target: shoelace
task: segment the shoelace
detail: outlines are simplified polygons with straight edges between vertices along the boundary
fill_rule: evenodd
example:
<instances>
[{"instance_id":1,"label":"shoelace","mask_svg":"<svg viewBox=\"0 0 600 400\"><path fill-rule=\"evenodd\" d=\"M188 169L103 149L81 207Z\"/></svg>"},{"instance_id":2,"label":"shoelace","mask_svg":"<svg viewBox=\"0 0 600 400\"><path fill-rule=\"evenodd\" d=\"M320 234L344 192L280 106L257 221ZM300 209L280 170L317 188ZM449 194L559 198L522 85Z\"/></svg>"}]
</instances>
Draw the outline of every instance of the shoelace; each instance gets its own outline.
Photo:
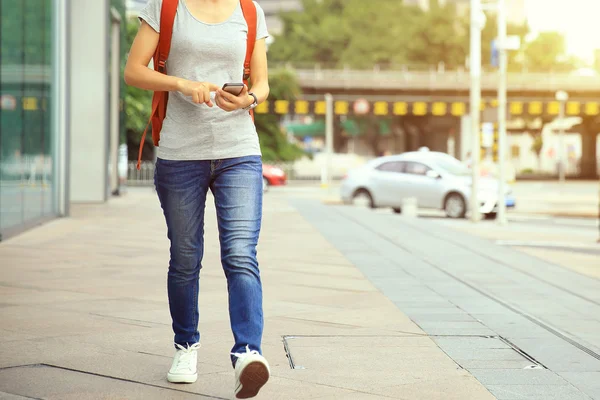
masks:
<instances>
[{"instance_id":1,"label":"shoelace","mask_svg":"<svg viewBox=\"0 0 600 400\"><path fill-rule=\"evenodd\" d=\"M191 346L185 347L176 343L176 347L182 352L178 358L178 362L176 368L178 369L183 366L182 365L187 367L191 358L193 354L193 351L197 351L201 347L200 343L196 343Z\"/></svg>"},{"instance_id":2,"label":"shoelace","mask_svg":"<svg viewBox=\"0 0 600 400\"><path fill-rule=\"evenodd\" d=\"M258 351L254 350L250 350L249 345L246 345L246 352L244 353L231 353L231 354L239 359L243 359L245 357L249 355L260 355L260 353Z\"/></svg>"}]
</instances>

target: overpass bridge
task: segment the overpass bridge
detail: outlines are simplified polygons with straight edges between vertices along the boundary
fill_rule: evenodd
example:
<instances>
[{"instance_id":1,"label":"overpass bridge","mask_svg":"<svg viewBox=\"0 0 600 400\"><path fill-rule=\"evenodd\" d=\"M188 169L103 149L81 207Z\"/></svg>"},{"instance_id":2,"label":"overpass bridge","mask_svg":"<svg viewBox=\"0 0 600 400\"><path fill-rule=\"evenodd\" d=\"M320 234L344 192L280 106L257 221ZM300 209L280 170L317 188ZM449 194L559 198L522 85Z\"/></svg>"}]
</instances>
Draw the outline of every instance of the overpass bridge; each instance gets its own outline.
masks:
<instances>
[{"instance_id":1,"label":"overpass bridge","mask_svg":"<svg viewBox=\"0 0 600 400\"><path fill-rule=\"evenodd\" d=\"M397 70L399 71L332 69L322 69L317 67L312 69L295 69L303 94L300 106L287 109L283 102L278 106L272 105L270 110L282 113L295 113L304 114L307 108L303 101L309 102L308 112L319 114L323 107L322 101L324 93L331 93L340 104L344 102L351 104L360 99L365 100L370 104L369 111L378 115L391 115L442 116L446 115L461 116L469 113L469 99L470 77L468 71L463 70L440 72L436 70L424 71ZM508 73L508 107L510 115L519 116L541 116L548 119L559 114L559 104L555 99L556 90L566 90L571 98L566 105L566 114L574 116L600 116L600 76L580 76L569 74L547 73ZM482 91L482 110L496 107L498 74L494 72L482 73L481 83ZM349 107L347 112L337 112L341 114L353 114L353 107ZM338 105L338 111L345 110L346 105Z\"/></svg>"},{"instance_id":2,"label":"overpass bridge","mask_svg":"<svg viewBox=\"0 0 600 400\"><path fill-rule=\"evenodd\" d=\"M303 93L300 99L290 102L284 100L263 103L256 109L256 113L270 113L300 116L307 115L324 116L326 112L324 93L331 93L334 98L334 112L337 117L371 115L386 119L389 124L414 133L410 143L401 144L399 148L394 145L392 151L410 150L424 144L444 152L446 138L452 136L458 142L466 145L468 141L461 137L467 129L462 126L463 117L468 116L470 112L469 98L470 76L467 70L448 71L430 70L379 70L324 69L317 67L308 69L294 69ZM556 73L508 73L507 116L514 131L541 131L544 125L558 117L561 105L555 99L555 93L559 90L567 91L570 97L565 106L566 116L581 118L581 123L572 130L580 133L582 138L582 158L580 166L581 175L587 177L597 177L597 156L596 151L597 135L600 130L600 76L585 76ZM482 113L482 122L495 122L497 118L497 90L498 74L494 72L484 72L481 77L482 99L480 106ZM342 148L345 139L336 132L336 148Z\"/></svg>"}]
</instances>

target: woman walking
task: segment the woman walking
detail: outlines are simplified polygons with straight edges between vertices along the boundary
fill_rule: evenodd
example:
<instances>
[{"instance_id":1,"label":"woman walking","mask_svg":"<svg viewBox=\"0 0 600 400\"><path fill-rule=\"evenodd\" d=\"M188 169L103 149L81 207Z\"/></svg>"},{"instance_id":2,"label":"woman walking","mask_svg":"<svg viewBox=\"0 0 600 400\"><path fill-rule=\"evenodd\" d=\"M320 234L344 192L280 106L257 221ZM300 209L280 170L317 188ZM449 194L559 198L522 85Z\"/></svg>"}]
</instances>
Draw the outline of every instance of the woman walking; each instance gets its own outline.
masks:
<instances>
[{"instance_id":1,"label":"woman walking","mask_svg":"<svg viewBox=\"0 0 600 400\"><path fill-rule=\"evenodd\" d=\"M240 0L179 0L174 21L170 52L167 59L168 75L147 68L159 43L162 3L170 0L150 0L140 15L142 23L131 49L125 72L126 83L147 90L169 92L167 112L161 129L155 173L155 185L166 221L168 238L171 244L167 286L176 353L167 377L171 383L191 383L197 380L197 353L200 346L198 299L200 270L202 266L205 204L208 190L214 195L218 223L222 265L227 279L230 320L235 342L231 352L231 358L235 371L235 393L238 398L254 397L269 378L269 366L261 351L263 326L262 289L256 253L262 217L262 164L258 137L249 110L265 100L269 93L265 39L268 35L264 13L258 4L254 3L257 15L255 47L251 57L252 88L244 86L238 95L222 90L224 84L242 82L249 29Z\"/></svg>"}]
</instances>

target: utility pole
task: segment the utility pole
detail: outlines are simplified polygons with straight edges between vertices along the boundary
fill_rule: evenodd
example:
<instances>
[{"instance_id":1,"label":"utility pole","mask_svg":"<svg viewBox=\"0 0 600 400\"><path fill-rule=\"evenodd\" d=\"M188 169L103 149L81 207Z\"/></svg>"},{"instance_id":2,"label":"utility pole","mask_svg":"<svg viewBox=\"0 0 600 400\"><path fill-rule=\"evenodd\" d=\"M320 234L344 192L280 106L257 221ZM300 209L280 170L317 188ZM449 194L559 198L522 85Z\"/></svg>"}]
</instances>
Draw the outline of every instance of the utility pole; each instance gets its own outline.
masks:
<instances>
[{"instance_id":1,"label":"utility pole","mask_svg":"<svg viewBox=\"0 0 600 400\"><path fill-rule=\"evenodd\" d=\"M334 116L333 97L330 93L325 94L326 108L326 123L325 152L326 156L325 165L323 170L324 172L322 178L322 187L329 187L331 183L332 177L331 165L333 150L333 122Z\"/></svg>"},{"instance_id":2,"label":"utility pole","mask_svg":"<svg viewBox=\"0 0 600 400\"><path fill-rule=\"evenodd\" d=\"M507 145L506 118L507 96L507 24L505 0L497 0L498 41L499 69L498 98L498 132L499 136L498 145L499 175L497 224L504 225L507 223L506 208L506 163Z\"/></svg>"},{"instance_id":3,"label":"utility pole","mask_svg":"<svg viewBox=\"0 0 600 400\"><path fill-rule=\"evenodd\" d=\"M566 176L565 132L565 107L569 97L568 93L561 90L556 93L556 99L559 103L559 144L558 148L559 168L559 180L561 184L565 182Z\"/></svg>"},{"instance_id":4,"label":"utility pole","mask_svg":"<svg viewBox=\"0 0 600 400\"><path fill-rule=\"evenodd\" d=\"M470 109L472 144L472 160L471 164L472 172L472 184L470 200L471 214L471 220L477 223L480 219L478 192L480 148L480 114L481 92L481 31L484 23L481 5L481 0L471 0L470 27L470 76L471 80L470 95Z\"/></svg>"}]
</instances>

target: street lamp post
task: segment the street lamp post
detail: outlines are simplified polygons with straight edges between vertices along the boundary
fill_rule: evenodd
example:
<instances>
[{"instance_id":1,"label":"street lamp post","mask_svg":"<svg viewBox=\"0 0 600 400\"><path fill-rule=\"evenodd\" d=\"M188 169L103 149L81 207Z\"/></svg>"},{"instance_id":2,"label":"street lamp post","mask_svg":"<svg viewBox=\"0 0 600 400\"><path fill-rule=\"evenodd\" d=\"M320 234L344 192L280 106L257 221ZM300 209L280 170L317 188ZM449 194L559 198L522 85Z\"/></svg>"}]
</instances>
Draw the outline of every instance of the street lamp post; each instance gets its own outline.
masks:
<instances>
[{"instance_id":1,"label":"street lamp post","mask_svg":"<svg viewBox=\"0 0 600 400\"><path fill-rule=\"evenodd\" d=\"M471 164L472 172L472 184L470 201L471 211L471 219L474 223L480 220L478 192L480 148L480 114L481 92L481 31L485 22L481 6L481 0L471 0L470 27L470 76L471 80L470 95L470 111L472 142L472 160Z\"/></svg>"},{"instance_id":2,"label":"street lamp post","mask_svg":"<svg viewBox=\"0 0 600 400\"><path fill-rule=\"evenodd\" d=\"M506 202L505 198L506 192L506 179L505 175L507 147L506 118L507 94L507 28L505 0L498 0L497 5L498 31L498 50L499 72L498 95L498 132L499 136L498 145L499 174L498 197L498 205L497 220L498 224L503 225L507 224L506 209Z\"/></svg>"},{"instance_id":3,"label":"street lamp post","mask_svg":"<svg viewBox=\"0 0 600 400\"><path fill-rule=\"evenodd\" d=\"M566 165L565 142L565 127L564 129L565 107L566 103L569 97L567 92L561 90L556 92L556 99L559 103L559 143L558 147L559 171L559 179L560 183L564 183L566 175Z\"/></svg>"},{"instance_id":4,"label":"street lamp post","mask_svg":"<svg viewBox=\"0 0 600 400\"><path fill-rule=\"evenodd\" d=\"M332 167L333 145L333 123L334 113L333 96L329 93L325 94L326 108L326 129L325 152L326 158L322 178L322 186L327 188L330 186L332 178Z\"/></svg>"}]
</instances>

